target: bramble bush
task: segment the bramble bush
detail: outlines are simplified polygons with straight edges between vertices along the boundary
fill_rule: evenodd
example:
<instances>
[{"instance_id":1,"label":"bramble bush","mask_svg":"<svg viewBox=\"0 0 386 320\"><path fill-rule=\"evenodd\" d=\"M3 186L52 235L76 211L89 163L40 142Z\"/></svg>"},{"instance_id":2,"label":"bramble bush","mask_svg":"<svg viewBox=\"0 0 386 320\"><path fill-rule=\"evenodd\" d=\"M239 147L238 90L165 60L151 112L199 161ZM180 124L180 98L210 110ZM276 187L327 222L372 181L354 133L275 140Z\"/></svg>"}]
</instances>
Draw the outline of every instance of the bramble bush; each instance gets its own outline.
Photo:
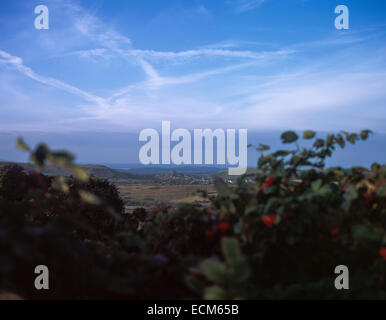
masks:
<instances>
[{"instance_id":1,"label":"bramble bush","mask_svg":"<svg viewBox=\"0 0 386 320\"><path fill-rule=\"evenodd\" d=\"M340 168L324 168L326 158L331 156L337 146L344 148L346 142L354 144L358 139L366 140L372 132L364 131L359 135L343 132L337 135L328 135L326 139L316 139L313 131L305 131L303 139L315 139L311 149L280 150L260 157L258 163L260 171L253 184L245 184L241 178L234 190L218 180L219 196L213 200L218 215L229 227L232 239L223 239L223 261L213 259L205 260L197 268L206 279L205 283L190 276L191 286L208 298L278 298L283 299L308 298L384 298L385 290L384 278L386 254L385 244L386 208L385 202L386 188L386 167L375 164L368 170L361 168L344 169ZM334 286L334 268L341 264L349 266L351 290L344 292L336 290ZM299 138L295 132L286 132L281 137L284 144L296 143ZM262 153L269 150L269 146L259 145L257 150Z\"/></svg>"},{"instance_id":2,"label":"bramble bush","mask_svg":"<svg viewBox=\"0 0 386 320\"><path fill-rule=\"evenodd\" d=\"M211 205L203 209L190 205L179 208L159 206L149 211L139 207L131 214L124 214L123 205L115 186L107 181L90 176L74 164L74 158L70 153L53 151L43 144L32 150L19 138L17 147L29 152L37 172L27 172L16 166L1 168L0 176L0 290L34 299L95 298L149 299L166 298L245 299L336 299L385 298L386 227L386 166L375 163L369 168L325 168L325 161L335 150L368 138L373 132L366 130L358 134L343 132L318 139L314 131L305 131L302 138L308 140L309 148L300 148L297 133L291 131L281 134L282 142L295 147L270 153L267 145L254 146L261 155L258 161L258 174L241 176L235 185L229 185L221 180L216 181L217 196L210 197ZM33 288L34 266L46 264L50 269L51 291L38 291ZM336 290L334 268L339 265L346 265L350 272L350 290ZM72 173L73 177L48 177L38 173L47 162L64 167Z\"/></svg>"}]
</instances>

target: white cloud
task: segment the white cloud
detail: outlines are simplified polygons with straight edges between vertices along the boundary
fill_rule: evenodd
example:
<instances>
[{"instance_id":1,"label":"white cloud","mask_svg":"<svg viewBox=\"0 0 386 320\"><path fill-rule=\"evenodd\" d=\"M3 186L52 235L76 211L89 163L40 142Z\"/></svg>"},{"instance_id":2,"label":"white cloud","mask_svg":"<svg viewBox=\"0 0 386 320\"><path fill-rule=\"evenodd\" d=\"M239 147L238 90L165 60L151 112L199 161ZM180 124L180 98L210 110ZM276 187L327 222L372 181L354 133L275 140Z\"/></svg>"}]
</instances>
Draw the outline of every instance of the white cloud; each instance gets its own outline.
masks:
<instances>
[{"instance_id":1,"label":"white cloud","mask_svg":"<svg viewBox=\"0 0 386 320\"><path fill-rule=\"evenodd\" d=\"M19 57L13 56L8 53L4 51L0 50L0 63L7 64L12 66L21 73L29 78L52 87L58 88L70 93L81 97L90 102L94 102L100 107L106 107L106 101L102 98L87 92L76 87L50 77L47 77L36 74L33 70L28 67L24 65L22 59Z\"/></svg>"},{"instance_id":2,"label":"white cloud","mask_svg":"<svg viewBox=\"0 0 386 320\"><path fill-rule=\"evenodd\" d=\"M240 13L241 13L253 10L260 6L261 5L266 1L264 0L237 0L237 4L236 11Z\"/></svg>"}]
</instances>

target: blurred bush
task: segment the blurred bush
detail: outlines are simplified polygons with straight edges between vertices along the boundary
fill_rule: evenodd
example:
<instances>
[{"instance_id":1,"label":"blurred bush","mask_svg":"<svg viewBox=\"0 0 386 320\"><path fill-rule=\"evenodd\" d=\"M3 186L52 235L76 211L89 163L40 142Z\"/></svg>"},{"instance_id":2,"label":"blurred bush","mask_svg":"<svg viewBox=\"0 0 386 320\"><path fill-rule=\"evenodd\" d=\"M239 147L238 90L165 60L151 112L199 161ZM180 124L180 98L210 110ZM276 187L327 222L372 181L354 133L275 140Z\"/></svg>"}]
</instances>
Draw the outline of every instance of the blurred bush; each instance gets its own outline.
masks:
<instances>
[{"instance_id":1,"label":"blurred bush","mask_svg":"<svg viewBox=\"0 0 386 320\"><path fill-rule=\"evenodd\" d=\"M372 133L366 129L359 134L344 132L318 139L314 131L305 131L302 138L311 142L311 148L300 148L298 134L291 131L281 134L282 142L295 147L270 153L267 145L249 146L261 153L258 163L258 174L241 176L234 186L220 180L216 181L217 196L210 198L211 206L202 209L191 205L177 209L165 206L155 207L148 212L142 208L135 209L132 214L124 214L124 206L115 186L107 181L92 177L74 164L74 157L67 152L51 151L46 145L38 145L33 151L20 138L17 143L20 149L28 151L37 171L27 172L15 165L0 168L0 290L24 298L80 299L97 298L155 299L162 298L249 299L336 299L385 298L386 227L386 166L375 163L371 168L325 168L325 161L335 150L368 138ZM34 266L46 264L50 269L51 291L34 290ZM350 271L350 290L336 290L334 286L334 268L342 264L348 266ZM48 163L59 165L71 171L72 177L47 177L38 172Z\"/></svg>"}]
</instances>

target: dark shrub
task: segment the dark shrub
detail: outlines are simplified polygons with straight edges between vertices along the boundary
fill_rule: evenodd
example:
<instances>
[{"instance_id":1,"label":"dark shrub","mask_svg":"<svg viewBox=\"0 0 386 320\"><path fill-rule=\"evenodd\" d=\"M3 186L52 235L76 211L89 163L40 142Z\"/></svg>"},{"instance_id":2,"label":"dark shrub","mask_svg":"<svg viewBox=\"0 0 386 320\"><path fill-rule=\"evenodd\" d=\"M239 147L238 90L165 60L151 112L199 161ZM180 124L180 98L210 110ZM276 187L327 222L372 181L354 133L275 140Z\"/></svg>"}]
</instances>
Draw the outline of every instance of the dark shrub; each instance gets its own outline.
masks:
<instances>
[{"instance_id":1,"label":"dark shrub","mask_svg":"<svg viewBox=\"0 0 386 320\"><path fill-rule=\"evenodd\" d=\"M253 299L302 299L306 298L327 299L385 298L386 232L386 167L375 163L370 169L358 168L324 168L325 159L331 156L336 147L344 147L346 142L353 143L360 139L366 140L371 132L365 130L359 135L344 132L321 139L311 131L305 131L303 139L314 139L312 147L307 149L282 150L267 154L269 147L260 145L255 148L262 153L258 163L258 174L240 177L235 185L229 185L221 180L216 181L217 196L211 198L211 205L206 208L187 206L178 209L165 206L158 206L149 211L138 209L127 215L123 213L123 204L114 185L107 181L91 177L73 164L73 156L63 152L51 152L47 146L41 145L31 152L31 158L39 168L49 162L62 166L71 171L74 178L48 177L13 166L1 169L0 178L0 289L28 298L126 298L130 299L189 298L224 299L244 298ZM51 272L52 286L49 292L33 290L34 266L46 264ZM346 265L350 271L350 290L336 290L334 269L339 265ZM295 143L299 137L293 131L282 134L283 144ZM19 144L25 151L30 149L19 140Z\"/></svg>"}]
</instances>

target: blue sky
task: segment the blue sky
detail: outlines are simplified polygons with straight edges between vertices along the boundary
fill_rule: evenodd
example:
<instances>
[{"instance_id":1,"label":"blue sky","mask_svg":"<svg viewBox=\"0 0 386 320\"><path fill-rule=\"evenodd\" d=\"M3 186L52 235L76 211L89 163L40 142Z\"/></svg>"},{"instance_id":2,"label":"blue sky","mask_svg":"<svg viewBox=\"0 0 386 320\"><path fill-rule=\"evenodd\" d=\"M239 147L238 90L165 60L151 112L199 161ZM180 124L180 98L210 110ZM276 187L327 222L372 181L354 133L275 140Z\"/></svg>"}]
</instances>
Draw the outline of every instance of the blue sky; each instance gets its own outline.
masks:
<instances>
[{"instance_id":1,"label":"blue sky","mask_svg":"<svg viewBox=\"0 0 386 320\"><path fill-rule=\"evenodd\" d=\"M19 133L38 132L46 134L71 134L99 132L139 134L142 128L159 128L162 120L172 120L172 127L197 128L246 128L252 131L263 131L315 129L319 131L358 130L369 128L380 134L386 134L386 2L377 0L334 1L330 0L143 0L139 1L97 0L61 0L41 1L1 0L0 6L0 133ZM50 13L50 30L36 30L34 26L34 7L41 4L47 5ZM335 7L341 4L348 5L350 16L350 30L335 30ZM5 158L4 152L0 149L0 157Z\"/></svg>"}]
</instances>

